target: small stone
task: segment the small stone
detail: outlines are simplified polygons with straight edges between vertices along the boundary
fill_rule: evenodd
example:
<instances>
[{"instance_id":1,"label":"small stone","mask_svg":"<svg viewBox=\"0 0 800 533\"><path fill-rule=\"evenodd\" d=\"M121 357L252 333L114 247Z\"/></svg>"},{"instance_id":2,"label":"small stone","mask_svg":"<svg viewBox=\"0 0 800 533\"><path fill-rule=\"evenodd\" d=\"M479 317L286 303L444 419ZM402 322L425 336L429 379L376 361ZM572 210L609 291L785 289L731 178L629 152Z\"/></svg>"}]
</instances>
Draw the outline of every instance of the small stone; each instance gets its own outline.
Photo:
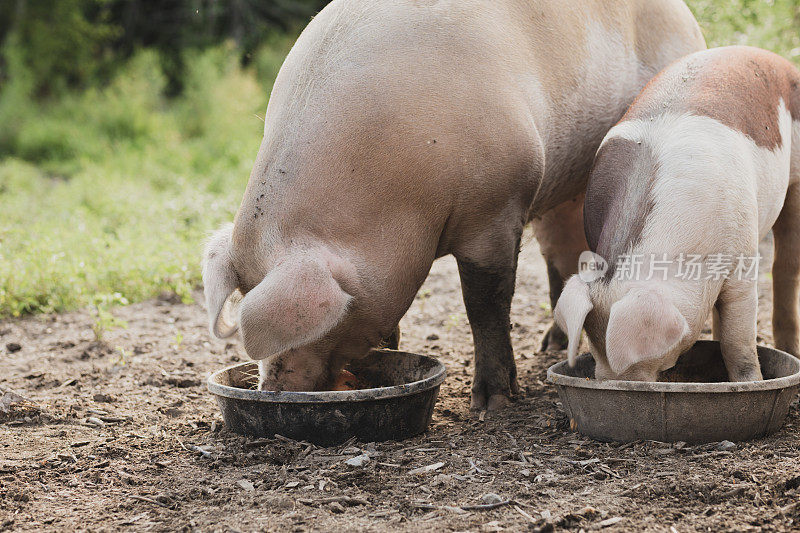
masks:
<instances>
[{"instance_id":1,"label":"small stone","mask_svg":"<svg viewBox=\"0 0 800 533\"><path fill-rule=\"evenodd\" d=\"M98 393L93 395L93 399L95 402L102 403L112 403L116 401L116 398L108 394L100 393Z\"/></svg>"},{"instance_id":2,"label":"small stone","mask_svg":"<svg viewBox=\"0 0 800 533\"><path fill-rule=\"evenodd\" d=\"M255 490L253 483L248 480L244 479L237 481L237 485L244 490L248 492L251 492Z\"/></svg>"},{"instance_id":3,"label":"small stone","mask_svg":"<svg viewBox=\"0 0 800 533\"><path fill-rule=\"evenodd\" d=\"M173 499L170 495L161 493L155 496L153 499L163 504L168 505L168 506L173 504L174 500Z\"/></svg>"},{"instance_id":4,"label":"small stone","mask_svg":"<svg viewBox=\"0 0 800 533\"><path fill-rule=\"evenodd\" d=\"M439 462L432 464L407 471L409 475L413 475L424 474L437 470L443 467L446 464L443 462Z\"/></svg>"},{"instance_id":5,"label":"small stone","mask_svg":"<svg viewBox=\"0 0 800 533\"><path fill-rule=\"evenodd\" d=\"M283 495L275 495L273 496L268 496L265 502L265 507L270 509L285 510L290 510L294 508L294 501L289 496Z\"/></svg>"},{"instance_id":6,"label":"small stone","mask_svg":"<svg viewBox=\"0 0 800 533\"><path fill-rule=\"evenodd\" d=\"M19 343L14 342L10 342L6 344L6 350L10 353L14 353L19 351L23 348L22 347Z\"/></svg>"},{"instance_id":7,"label":"small stone","mask_svg":"<svg viewBox=\"0 0 800 533\"><path fill-rule=\"evenodd\" d=\"M597 523L595 527L599 529L612 526L622 521L624 517L613 517L601 521Z\"/></svg>"},{"instance_id":8,"label":"small stone","mask_svg":"<svg viewBox=\"0 0 800 533\"><path fill-rule=\"evenodd\" d=\"M445 485L454 485L455 479L452 475L446 474L437 474L433 479L431 483L432 486Z\"/></svg>"},{"instance_id":9,"label":"small stone","mask_svg":"<svg viewBox=\"0 0 800 533\"><path fill-rule=\"evenodd\" d=\"M440 338L437 334L433 333L435 334L431 334L426 337L426 340L431 341L435 341L440 339Z\"/></svg>"},{"instance_id":10,"label":"small stone","mask_svg":"<svg viewBox=\"0 0 800 533\"><path fill-rule=\"evenodd\" d=\"M724 440L717 444L716 449L720 451L731 451L736 449L737 445L736 444L732 442L727 440Z\"/></svg>"},{"instance_id":11,"label":"small stone","mask_svg":"<svg viewBox=\"0 0 800 533\"><path fill-rule=\"evenodd\" d=\"M595 508L590 506L586 506L577 513L578 514L587 517L593 517L602 514L600 511Z\"/></svg>"},{"instance_id":12,"label":"small stone","mask_svg":"<svg viewBox=\"0 0 800 533\"><path fill-rule=\"evenodd\" d=\"M481 526L481 531L488 533L493 533L503 531L504 528L500 525L500 522L495 520L496 521L487 522Z\"/></svg>"},{"instance_id":13,"label":"small stone","mask_svg":"<svg viewBox=\"0 0 800 533\"><path fill-rule=\"evenodd\" d=\"M489 493L482 495L480 499L483 503L488 505L495 504L505 501L502 497L495 493Z\"/></svg>"},{"instance_id":14,"label":"small stone","mask_svg":"<svg viewBox=\"0 0 800 533\"><path fill-rule=\"evenodd\" d=\"M363 454L356 456L346 460L345 463L350 466L357 467L361 467L365 465L370 459L367 454Z\"/></svg>"}]
</instances>

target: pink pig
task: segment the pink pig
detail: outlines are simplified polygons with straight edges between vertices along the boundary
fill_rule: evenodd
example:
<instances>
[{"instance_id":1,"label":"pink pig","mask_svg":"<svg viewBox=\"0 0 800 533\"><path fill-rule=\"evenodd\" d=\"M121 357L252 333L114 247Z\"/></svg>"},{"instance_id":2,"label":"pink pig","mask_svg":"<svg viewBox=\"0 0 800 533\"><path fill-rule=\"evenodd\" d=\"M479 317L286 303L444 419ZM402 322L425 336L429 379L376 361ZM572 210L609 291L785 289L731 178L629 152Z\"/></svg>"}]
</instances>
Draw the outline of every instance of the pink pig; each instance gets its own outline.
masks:
<instances>
[{"instance_id":1,"label":"pink pig","mask_svg":"<svg viewBox=\"0 0 800 533\"><path fill-rule=\"evenodd\" d=\"M776 347L800 357L800 72L790 62L773 53L751 47L726 47L694 53L672 64L650 82L617 125L607 135L597 153L586 194L585 228L589 246L612 266L604 277L588 282L575 275L568 281L555 310L556 321L569 333L569 358L576 356L582 326L586 329L596 364L596 377L653 381L696 341L713 309L714 336L719 341L730 381L760 380L762 376L756 351L757 277L752 271L760 241L771 229L775 236L773 329ZM618 275L636 257L644 259L638 276ZM699 269L689 270L687 258L702 258ZM657 260L660 270L652 275Z\"/></svg>"},{"instance_id":2,"label":"pink pig","mask_svg":"<svg viewBox=\"0 0 800 533\"><path fill-rule=\"evenodd\" d=\"M360 358L393 334L436 258L452 253L458 261L466 307L475 342L475 375L472 387L472 408L501 408L518 388L508 320L522 227L532 219L549 266L553 302L586 245L580 220L581 200L593 155L603 137L648 80L673 59L706 46L689 9L679 0L556 1L468 0L434 2L403 0L335 0L319 13L301 35L279 72L268 104L263 141L234 224L217 232L207 246L204 279L209 316L215 336L233 335L238 321L247 354L260 361L262 390L304 390L328 388L348 360ZM560 348L563 336L556 327L545 338L545 347ZM241 293L238 319L231 316L230 295Z\"/></svg>"}]
</instances>

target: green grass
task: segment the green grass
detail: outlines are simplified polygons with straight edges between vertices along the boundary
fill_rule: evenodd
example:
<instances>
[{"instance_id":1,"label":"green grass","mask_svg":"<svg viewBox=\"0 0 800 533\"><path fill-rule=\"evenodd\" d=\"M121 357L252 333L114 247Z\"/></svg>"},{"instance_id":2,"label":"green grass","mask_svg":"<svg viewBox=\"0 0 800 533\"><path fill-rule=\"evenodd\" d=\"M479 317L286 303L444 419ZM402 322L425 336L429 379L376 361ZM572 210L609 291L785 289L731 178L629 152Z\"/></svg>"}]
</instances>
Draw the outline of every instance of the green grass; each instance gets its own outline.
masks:
<instances>
[{"instance_id":1,"label":"green grass","mask_svg":"<svg viewBox=\"0 0 800 533\"><path fill-rule=\"evenodd\" d=\"M105 306L144 299L169 290L188 300L199 279L202 242L210 230L231 218L237 208L260 142L265 106L271 83L292 40L287 38L275 41L256 58L256 66L243 71L229 46L190 56L186 94L169 102L162 97L163 80L155 53L141 51L107 88L71 94L47 104L34 104L24 98L24 92L8 86L0 97L0 123L17 125L13 135L4 139L6 155L0 158L0 317L65 310L88 305ZM13 113L16 121L3 120Z\"/></svg>"},{"instance_id":2,"label":"green grass","mask_svg":"<svg viewBox=\"0 0 800 533\"><path fill-rule=\"evenodd\" d=\"M16 70L14 48L6 49L6 61L14 77L0 91L0 317L94 306L100 312L107 306L145 299L169 290L187 299L200 280L200 256L204 236L221 222L230 220L238 206L260 142L263 115L271 83L293 38L277 37L270 39L247 70L240 68L234 50L224 46L188 56L187 92L175 101L162 97L164 82L155 53L142 50L127 64L109 86L66 95L45 103L31 101L26 73ZM745 44L766 47L800 63L800 6L789 0L689 0L689 5L698 18L710 45Z\"/></svg>"}]
</instances>

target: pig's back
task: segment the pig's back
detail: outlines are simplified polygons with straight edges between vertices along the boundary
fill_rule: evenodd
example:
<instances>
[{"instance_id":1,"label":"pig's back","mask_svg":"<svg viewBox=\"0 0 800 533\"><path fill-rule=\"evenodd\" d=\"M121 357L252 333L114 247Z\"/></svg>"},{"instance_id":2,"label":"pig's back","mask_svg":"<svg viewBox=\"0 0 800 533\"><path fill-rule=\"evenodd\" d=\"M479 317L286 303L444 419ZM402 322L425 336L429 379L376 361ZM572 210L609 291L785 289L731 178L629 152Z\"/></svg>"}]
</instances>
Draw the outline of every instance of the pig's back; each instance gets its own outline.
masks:
<instances>
[{"instance_id":1,"label":"pig's back","mask_svg":"<svg viewBox=\"0 0 800 533\"><path fill-rule=\"evenodd\" d=\"M639 218L637 235L614 246L616 252L635 241L658 243L658 253L711 253L720 249L746 248L755 232L763 237L778 217L789 183L800 180L797 164L800 140L800 74L793 65L776 54L748 47L726 47L693 54L672 64L651 81L618 124L610 130L600 150L587 194L586 212L606 213L604 194L624 203L617 211L645 213ZM621 170L621 163L632 159L619 148L647 155L647 172L633 173ZM609 219L594 221L587 215L587 231L604 243L600 228L613 226L615 222ZM641 162L645 155L636 155L633 160Z\"/></svg>"},{"instance_id":2,"label":"pig's back","mask_svg":"<svg viewBox=\"0 0 800 533\"><path fill-rule=\"evenodd\" d=\"M706 126L698 125L694 129L704 128L718 143L708 143L705 153L698 153L697 157L720 159L727 155L726 171L710 169L708 175L716 178L717 184L706 178L704 185L707 190L716 191L717 212L721 214L730 209L732 218L736 216L735 208L746 198L757 206L756 219L759 235L764 236L780 213L787 186L800 181L800 72L792 63L778 55L762 49L743 46L729 46L696 53L677 61L654 79L631 108L625 119L650 120L667 112L673 115L684 113L687 120L712 119Z\"/></svg>"},{"instance_id":3,"label":"pig's back","mask_svg":"<svg viewBox=\"0 0 800 533\"><path fill-rule=\"evenodd\" d=\"M423 231L442 241L436 253L447 253L455 234L471 233L512 205L524 213L538 214L583 190L593 154L602 138L650 76L671 59L704 46L695 21L682 1L518 0L381 1L335 0L312 21L294 46L276 80L267 111L264 142L237 221L237 234L245 234L251 219L257 232L266 232L260 219L265 212L285 228L363 240L363 231L355 231L358 220L375 220L375 236ZM325 204L327 211L311 218L304 206Z\"/></svg>"},{"instance_id":4,"label":"pig's back","mask_svg":"<svg viewBox=\"0 0 800 533\"><path fill-rule=\"evenodd\" d=\"M794 121L800 120L800 72L787 60L769 51L745 46L730 46L699 52L678 60L653 79L624 116L624 120L647 119L665 113L685 113L712 118L732 129L745 135L759 146L774 149L782 144L779 123L781 102Z\"/></svg>"}]
</instances>

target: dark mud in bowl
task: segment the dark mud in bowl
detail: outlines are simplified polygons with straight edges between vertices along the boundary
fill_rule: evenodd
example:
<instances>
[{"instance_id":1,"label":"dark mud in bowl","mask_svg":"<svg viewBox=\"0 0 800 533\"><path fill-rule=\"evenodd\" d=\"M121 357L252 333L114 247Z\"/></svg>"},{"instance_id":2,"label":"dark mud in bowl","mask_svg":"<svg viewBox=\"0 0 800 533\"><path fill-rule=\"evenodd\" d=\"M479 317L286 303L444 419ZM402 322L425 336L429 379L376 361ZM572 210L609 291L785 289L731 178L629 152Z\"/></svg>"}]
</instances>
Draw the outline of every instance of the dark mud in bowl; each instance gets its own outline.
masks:
<instances>
[{"instance_id":1,"label":"dark mud in bowl","mask_svg":"<svg viewBox=\"0 0 800 533\"><path fill-rule=\"evenodd\" d=\"M765 436L780 428L797 393L800 380L800 360L782 351L762 346L757 348L764 381L729 383L718 341L698 341L688 352L682 355L675 367L663 373L659 382L607 381L594 381L594 361L590 354L581 355L572 369L565 360L548 369L548 381L556 385L563 406L570 420L570 425L584 435L600 440L628 442L642 439L669 442L701 443L726 440L739 441Z\"/></svg>"},{"instance_id":2,"label":"dark mud in bowl","mask_svg":"<svg viewBox=\"0 0 800 533\"><path fill-rule=\"evenodd\" d=\"M237 433L257 437L272 437L276 434L321 445L338 444L354 436L363 442L405 439L423 432L430 422L440 385L445 379L446 371L444 365L435 359L423 355L391 350L373 350L366 358L352 362L346 368L371 388L347 391L273 392L256 390L258 375L257 363L249 362L226 368L211 375L208 380L208 390L215 395L227 427Z\"/></svg>"}]
</instances>

